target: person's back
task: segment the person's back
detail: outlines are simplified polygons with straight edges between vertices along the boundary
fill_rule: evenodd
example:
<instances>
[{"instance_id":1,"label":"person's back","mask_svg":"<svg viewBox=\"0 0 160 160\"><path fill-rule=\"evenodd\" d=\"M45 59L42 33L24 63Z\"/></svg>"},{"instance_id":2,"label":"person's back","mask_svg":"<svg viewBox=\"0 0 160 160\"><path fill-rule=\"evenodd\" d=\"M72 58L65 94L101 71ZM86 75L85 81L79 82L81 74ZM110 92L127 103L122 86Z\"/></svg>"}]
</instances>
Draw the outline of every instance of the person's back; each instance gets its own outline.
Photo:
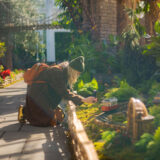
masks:
<instances>
[{"instance_id":1,"label":"person's back","mask_svg":"<svg viewBox=\"0 0 160 160\"><path fill-rule=\"evenodd\" d=\"M24 108L24 113L25 117L32 125L47 126L55 124L63 119L64 115L63 116L62 110L59 109L58 106L61 100L64 99L73 101L76 105L80 105L84 102L96 102L96 99L93 97L88 98L88 99L74 93L69 89L67 87L68 83L71 87L73 83L75 83L78 77L83 70L84 72L84 58L81 56L69 62L65 62L58 65L56 65L52 66L41 72L40 73L36 78L34 82L30 85L29 85L26 98L26 105ZM58 115L59 117L56 116Z\"/></svg>"}]
</instances>

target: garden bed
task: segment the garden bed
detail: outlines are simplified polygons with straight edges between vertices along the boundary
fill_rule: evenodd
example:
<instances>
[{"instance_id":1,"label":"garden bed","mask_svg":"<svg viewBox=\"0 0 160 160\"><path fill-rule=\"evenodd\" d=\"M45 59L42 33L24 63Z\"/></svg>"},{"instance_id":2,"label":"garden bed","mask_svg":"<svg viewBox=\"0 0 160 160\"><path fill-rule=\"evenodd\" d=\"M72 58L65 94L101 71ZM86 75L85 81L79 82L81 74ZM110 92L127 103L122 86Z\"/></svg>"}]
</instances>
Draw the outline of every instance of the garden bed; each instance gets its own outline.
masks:
<instances>
[{"instance_id":1,"label":"garden bed","mask_svg":"<svg viewBox=\"0 0 160 160\"><path fill-rule=\"evenodd\" d=\"M80 120L77 118L76 113L76 106L72 103L74 102L69 101L68 104L68 124L72 141L72 143L74 151L75 158L78 160L98 160L98 157L93 144L88 138L88 137Z\"/></svg>"},{"instance_id":2,"label":"garden bed","mask_svg":"<svg viewBox=\"0 0 160 160\"><path fill-rule=\"evenodd\" d=\"M118 112L113 114L111 114L109 118L110 122L108 123L98 120L97 119L98 115L104 114L101 110L100 103L95 103L97 104L87 105L89 104L84 104L78 107L76 112L77 116L81 121L83 125L90 140L92 140L95 148L98 154L99 159L102 160L118 160L116 159L123 160L141 160L147 157L149 158L146 160L153 160L152 157L156 157L155 158L154 160L159 160L157 158L159 154L157 151L159 150L159 144L160 130L159 123L160 123L159 119L160 108L159 106L155 106L150 108L149 111L150 114L155 116L155 120L154 122L156 125L155 130L151 133L147 132L143 134L142 135L136 142L132 142L131 135L128 134L126 129L127 129L126 113L122 112ZM126 108L126 112L127 112L127 108L125 107Z\"/></svg>"},{"instance_id":3,"label":"garden bed","mask_svg":"<svg viewBox=\"0 0 160 160\"><path fill-rule=\"evenodd\" d=\"M4 88L19 81L22 80L23 80L23 72L15 74L14 73L14 77L12 73L12 76L8 76L4 78L6 79L1 79L0 86L0 88Z\"/></svg>"}]
</instances>

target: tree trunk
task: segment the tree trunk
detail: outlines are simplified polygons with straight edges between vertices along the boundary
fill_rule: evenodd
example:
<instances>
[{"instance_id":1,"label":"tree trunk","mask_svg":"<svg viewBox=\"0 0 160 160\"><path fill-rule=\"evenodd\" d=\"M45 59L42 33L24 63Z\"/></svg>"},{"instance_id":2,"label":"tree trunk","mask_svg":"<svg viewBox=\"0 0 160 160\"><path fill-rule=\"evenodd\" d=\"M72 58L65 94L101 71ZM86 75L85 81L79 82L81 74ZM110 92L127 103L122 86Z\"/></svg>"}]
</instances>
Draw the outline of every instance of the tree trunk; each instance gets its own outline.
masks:
<instances>
[{"instance_id":1,"label":"tree trunk","mask_svg":"<svg viewBox=\"0 0 160 160\"><path fill-rule=\"evenodd\" d=\"M160 10L158 6L157 7L157 2L159 2L160 4L160 0L152 1L147 0L149 1L148 2L150 5L150 11L146 14L145 19L145 24L147 33L151 35L155 35L154 26L155 22L159 19L160 19Z\"/></svg>"},{"instance_id":2,"label":"tree trunk","mask_svg":"<svg viewBox=\"0 0 160 160\"><path fill-rule=\"evenodd\" d=\"M6 63L6 68L8 69L12 69L13 66L12 59L13 43L12 42L11 33L9 32L7 36L6 43L6 47L7 49L5 57Z\"/></svg>"}]
</instances>

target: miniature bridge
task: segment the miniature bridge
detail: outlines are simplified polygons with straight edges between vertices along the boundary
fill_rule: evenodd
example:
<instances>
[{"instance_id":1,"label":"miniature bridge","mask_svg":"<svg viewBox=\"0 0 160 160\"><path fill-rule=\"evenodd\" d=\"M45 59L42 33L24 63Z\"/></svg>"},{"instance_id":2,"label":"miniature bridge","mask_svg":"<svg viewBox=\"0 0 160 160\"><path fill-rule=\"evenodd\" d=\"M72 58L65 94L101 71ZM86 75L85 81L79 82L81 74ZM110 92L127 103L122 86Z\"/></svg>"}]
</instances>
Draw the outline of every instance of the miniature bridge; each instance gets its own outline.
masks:
<instances>
[{"instance_id":1,"label":"miniature bridge","mask_svg":"<svg viewBox=\"0 0 160 160\"><path fill-rule=\"evenodd\" d=\"M0 31L3 32L7 31L6 32L10 31L13 32L17 32L25 30L38 30L55 29L61 29L62 27L58 25L53 25L52 22L57 20L57 17L60 12L61 12L59 9L55 8L54 13L49 15L40 14L34 17L29 17L22 15L15 10L13 13L13 8L11 2L7 1L0 1Z\"/></svg>"}]
</instances>

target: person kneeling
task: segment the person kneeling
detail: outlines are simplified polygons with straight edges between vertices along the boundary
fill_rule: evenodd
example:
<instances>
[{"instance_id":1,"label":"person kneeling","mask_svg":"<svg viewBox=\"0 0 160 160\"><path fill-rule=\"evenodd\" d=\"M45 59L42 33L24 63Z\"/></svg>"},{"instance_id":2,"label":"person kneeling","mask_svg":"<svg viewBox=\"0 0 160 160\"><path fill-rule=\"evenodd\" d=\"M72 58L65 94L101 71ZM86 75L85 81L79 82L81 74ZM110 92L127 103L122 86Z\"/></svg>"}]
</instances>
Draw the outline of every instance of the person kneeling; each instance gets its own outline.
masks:
<instances>
[{"instance_id":1,"label":"person kneeling","mask_svg":"<svg viewBox=\"0 0 160 160\"><path fill-rule=\"evenodd\" d=\"M59 107L59 103L60 103L62 99L74 101L72 102L76 105L80 105L83 103L94 103L98 100L94 97L89 97L85 98L79 95L72 92L72 87L73 85L77 80L80 75L84 70L85 66L84 62L84 58L85 57L81 56L76 58L71 61L70 62L66 61L57 65L51 66L44 70L40 72L38 76L35 78L33 83L29 85L28 84L26 99L26 103L24 107L20 107L19 110L18 118L19 122L20 122L24 123L26 120L30 122L31 125L40 126L53 126L58 124L62 122L64 117L64 115L63 110ZM70 89L67 89L69 85ZM23 115L22 117L22 113L23 111Z\"/></svg>"}]
</instances>

